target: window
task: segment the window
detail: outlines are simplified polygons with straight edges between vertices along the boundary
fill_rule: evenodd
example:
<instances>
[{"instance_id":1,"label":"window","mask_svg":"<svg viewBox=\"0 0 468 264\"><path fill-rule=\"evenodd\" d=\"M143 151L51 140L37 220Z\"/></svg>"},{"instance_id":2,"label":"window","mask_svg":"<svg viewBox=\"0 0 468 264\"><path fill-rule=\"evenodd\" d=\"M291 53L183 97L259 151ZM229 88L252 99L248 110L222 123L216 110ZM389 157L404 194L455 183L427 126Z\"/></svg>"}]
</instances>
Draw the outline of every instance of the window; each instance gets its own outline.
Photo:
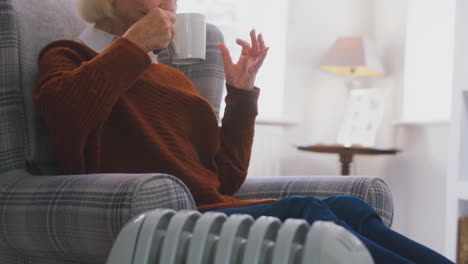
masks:
<instances>
[{"instance_id":1,"label":"window","mask_svg":"<svg viewBox=\"0 0 468 264\"><path fill-rule=\"evenodd\" d=\"M285 77L285 60L286 38L287 16L287 0L254 0L178 0L178 12L199 12L205 14L207 22L217 25L223 33L226 44L230 50L233 61L236 61L240 54L241 48L235 42L235 38L241 38L250 42L249 32L252 28L256 29L257 33L262 33L266 43L270 48L268 56L259 72L255 83L261 90L261 95L259 101L259 117L272 118L278 118L282 116L283 112L283 96ZM221 116L224 112L224 102L222 103Z\"/></svg>"}]
</instances>

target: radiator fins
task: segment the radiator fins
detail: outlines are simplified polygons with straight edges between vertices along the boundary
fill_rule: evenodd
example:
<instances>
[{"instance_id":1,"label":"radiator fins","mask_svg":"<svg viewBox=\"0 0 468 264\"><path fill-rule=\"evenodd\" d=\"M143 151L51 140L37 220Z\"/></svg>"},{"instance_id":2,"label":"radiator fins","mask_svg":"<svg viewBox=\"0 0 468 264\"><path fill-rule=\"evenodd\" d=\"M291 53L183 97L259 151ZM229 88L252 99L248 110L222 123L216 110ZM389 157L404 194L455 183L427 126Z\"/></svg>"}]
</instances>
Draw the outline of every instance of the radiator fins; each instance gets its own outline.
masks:
<instances>
[{"instance_id":1,"label":"radiator fins","mask_svg":"<svg viewBox=\"0 0 468 264\"><path fill-rule=\"evenodd\" d=\"M145 213L134 218L124 227L118 236L108 257L107 264L230 264L337 264L341 263L352 264L372 264L373 260L362 242L351 233L343 228L331 222L317 221L311 226L303 219L288 219L283 223L276 217L262 216L255 220L249 215L237 214L227 217L224 213L191 211L185 210L176 212L169 209L157 209Z\"/></svg>"}]
</instances>

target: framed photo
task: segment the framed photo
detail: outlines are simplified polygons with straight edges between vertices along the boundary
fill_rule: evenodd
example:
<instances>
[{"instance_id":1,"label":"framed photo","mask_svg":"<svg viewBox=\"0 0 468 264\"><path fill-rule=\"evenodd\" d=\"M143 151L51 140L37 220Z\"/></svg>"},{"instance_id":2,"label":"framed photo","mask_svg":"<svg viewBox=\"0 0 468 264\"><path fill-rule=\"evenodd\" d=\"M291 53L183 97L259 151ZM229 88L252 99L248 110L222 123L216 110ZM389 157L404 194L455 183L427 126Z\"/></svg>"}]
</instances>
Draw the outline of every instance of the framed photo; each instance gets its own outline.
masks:
<instances>
[{"instance_id":1,"label":"framed photo","mask_svg":"<svg viewBox=\"0 0 468 264\"><path fill-rule=\"evenodd\" d=\"M380 125L383 117L386 99L389 90L385 88L361 88L350 90L343 120L337 139L337 143L345 146L358 145L370 147L375 146L375 140L378 128Z\"/></svg>"}]
</instances>

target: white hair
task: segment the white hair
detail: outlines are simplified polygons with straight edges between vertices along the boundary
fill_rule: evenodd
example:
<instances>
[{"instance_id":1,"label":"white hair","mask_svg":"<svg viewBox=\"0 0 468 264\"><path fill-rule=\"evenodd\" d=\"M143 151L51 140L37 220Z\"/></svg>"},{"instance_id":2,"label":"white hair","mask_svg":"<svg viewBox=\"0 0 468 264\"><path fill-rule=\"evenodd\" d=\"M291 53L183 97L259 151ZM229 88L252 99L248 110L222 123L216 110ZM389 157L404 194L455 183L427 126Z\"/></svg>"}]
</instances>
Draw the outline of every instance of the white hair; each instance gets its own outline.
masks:
<instances>
[{"instance_id":1,"label":"white hair","mask_svg":"<svg viewBox=\"0 0 468 264\"><path fill-rule=\"evenodd\" d=\"M109 18L113 17L113 8L109 0L77 0L77 6L80 16L86 21L90 23L94 23L105 18Z\"/></svg>"}]
</instances>

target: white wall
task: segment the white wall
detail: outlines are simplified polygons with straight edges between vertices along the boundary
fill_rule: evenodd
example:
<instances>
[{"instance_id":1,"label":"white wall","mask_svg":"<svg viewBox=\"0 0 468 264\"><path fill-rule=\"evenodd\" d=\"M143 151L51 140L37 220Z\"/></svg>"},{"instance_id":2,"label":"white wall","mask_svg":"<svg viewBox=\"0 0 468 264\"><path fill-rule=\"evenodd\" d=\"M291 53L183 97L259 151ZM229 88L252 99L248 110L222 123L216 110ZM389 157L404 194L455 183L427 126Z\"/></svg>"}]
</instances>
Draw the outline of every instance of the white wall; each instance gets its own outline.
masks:
<instances>
[{"instance_id":1,"label":"white wall","mask_svg":"<svg viewBox=\"0 0 468 264\"><path fill-rule=\"evenodd\" d=\"M386 77L370 82L373 87L387 87L390 91L385 113L384 121L378 134L377 145L400 147L404 152L395 156L381 156L357 157L352 168L353 174L379 176L385 179L394 194L395 210L394 229L440 252L443 251L445 185L448 124L411 125L393 126L400 119L401 98L404 75L406 0L330 0L326 1L310 0L290 0L290 22L289 26L285 102L285 116L300 121L297 126L285 129L284 142L277 143L283 145L281 160L281 175L331 175L339 173L340 167L337 156L324 154L301 152L292 147L293 143L334 142L343 112L346 92L342 79L320 71L317 67L318 62L327 49L338 36L355 35L367 35L374 39L386 71Z\"/></svg>"},{"instance_id":2,"label":"white wall","mask_svg":"<svg viewBox=\"0 0 468 264\"><path fill-rule=\"evenodd\" d=\"M448 144L449 122L418 125L404 125L396 127L398 146L403 149L402 153L384 163L381 169L382 174L392 191L394 197L395 215L394 229L419 242L443 254L445 250L445 211Z\"/></svg>"},{"instance_id":3,"label":"white wall","mask_svg":"<svg viewBox=\"0 0 468 264\"><path fill-rule=\"evenodd\" d=\"M311 0L295 0L290 2L288 42L287 47L287 63L285 101L285 116L300 121L296 127L287 129L284 137L287 142L286 147L283 152L282 175L336 174L340 171L336 156L329 155L322 155L299 152L290 146L295 143L319 142L333 142L336 137L343 113L346 96L346 90L342 79L322 71L318 67L318 63L325 52L338 36L346 36L370 34L371 30L371 0L331 0L327 1Z\"/></svg>"},{"instance_id":4,"label":"white wall","mask_svg":"<svg viewBox=\"0 0 468 264\"><path fill-rule=\"evenodd\" d=\"M453 70L453 57L455 21L455 0L412 0L408 2L408 17L407 22L405 67L408 74L405 75L404 85L411 89L405 89L403 98L404 102L402 119L409 121L420 120L429 121L450 119L451 89ZM416 103L419 107L413 107Z\"/></svg>"},{"instance_id":5,"label":"white wall","mask_svg":"<svg viewBox=\"0 0 468 264\"><path fill-rule=\"evenodd\" d=\"M448 128L448 122L395 126L394 122L403 119L401 111L406 93L412 86L404 90L405 78L415 73L409 69L405 69L405 61L408 54L406 38L408 33L405 29L407 16L408 1L404 0L379 0L374 2L374 35L387 72L387 77L383 80L376 81L374 85L385 85L393 91L393 96L387 104L386 118L379 134L380 138L380 144L392 145L404 150L399 155L382 159L377 163L372 162L372 157L363 157L358 160L360 172L369 175L379 175L385 179L393 193L395 205L395 222L393 228L411 238L439 252L444 254L445 202L446 193L445 180L447 174ZM421 99L413 100L412 104L419 104Z\"/></svg>"},{"instance_id":6,"label":"white wall","mask_svg":"<svg viewBox=\"0 0 468 264\"><path fill-rule=\"evenodd\" d=\"M380 0L370 1L348 1L344 0L317 1L297 0L292 2L290 9L290 24L288 38L288 45L285 105L286 107L285 116L290 118L299 120L299 126L287 130L285 139L290 143L284 151L282 168L284 174L290 175L305 174L339 174L340 168L336 155L329 155L299 152L289 146L290 144L312 142L334 143L343 115L346 92L343 79L320 70L317 66L320 59L336 38L340 36L359 35L367 35L374 40L386 72L385 77L371 81L370 86L388 88L390 93L387 102L384 119L377 138L377 144L383 146L391 146L395 140L394 135L393 123L398 120L401 90L403 77L406 1L402 0L390 1ZM366 175L382 175L380 169L388 157L372 157L372 166L368 166L359 162L359 156L357 162L353 168L354 172Z\"/></svg>"}]
</instances>

